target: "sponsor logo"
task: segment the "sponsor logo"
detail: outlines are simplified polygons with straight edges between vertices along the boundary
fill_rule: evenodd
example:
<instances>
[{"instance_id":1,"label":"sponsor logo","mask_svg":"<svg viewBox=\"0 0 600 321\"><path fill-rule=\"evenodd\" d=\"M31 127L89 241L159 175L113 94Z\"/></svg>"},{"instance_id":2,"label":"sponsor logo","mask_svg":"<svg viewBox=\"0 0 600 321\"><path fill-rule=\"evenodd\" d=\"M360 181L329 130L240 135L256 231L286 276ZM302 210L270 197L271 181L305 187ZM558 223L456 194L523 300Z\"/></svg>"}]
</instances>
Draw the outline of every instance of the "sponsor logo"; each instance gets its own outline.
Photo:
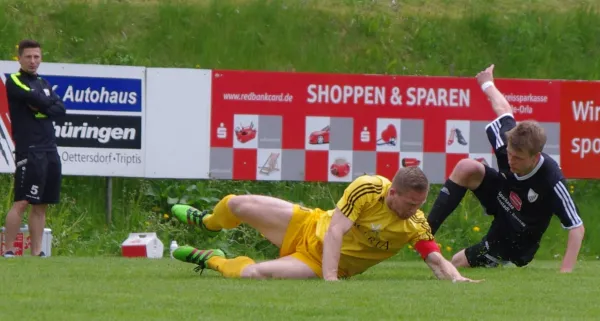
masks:
<instances>
[{"instance_id":1,"label":"sponsor logo","mask_svg":"<svg viewBox=\"0 0 600 321\"><path fill-rule=\"evenodd\" d=\"M519 211L521 210L522 202L519 196L515 192L511 191L510 194L509 199L510 197L510 201L514 207L515 208Z\"/></svg>"},{"instance_id":2,"label":"sponsor logo","mask_svg":"<svg viewBox=\"0 0 600 321\"><path fill-rule=\"evenodd\" d=\"M142 122L140 116L85 115L77 114L67 114L66 116L54 122L55 133L58 146L65 147L111 148L122 149L141 149L141 130Z\"/></svg>"},{"instance_id":3,"label":"sponsor logo","mask_svg":"<svg viewBox=\"0 0 600 321\"><path fill-rule=\"evenodd\" d=\"M43 75L42 77L48 81L54 90L62 99L69 110L86 110L109 111L138 112L142 112L142 79L136 79L112 78L90 77Z\"/></svg>"},{"instance_id":4,"label":"sponsor logo","mask_svg":"<svg viewBox=\"0 0 600 321\"><path fill-rule=\"evenodd\" d=\"M227 128L223 125L225 124L221 122L218 128L217 129L217 134L216 134L218 139L226 139L227 137Z\"/></svg>"},{"instance_id":5,"label":"sponsor logo","mask_svg":"<svg viewBox=\"0 0 600 321\"><path fill-rule=\"evenodd\" d=\"M521 200L517 194L511 191L509 198L506 198L500 191L497 195L497 199L500 205L513 220L514 222L518 223L520 229L526 228L526 224L519 218L515 212L515 210L520 211L522 204Z\"/></svg>"},{"instance_id":6,"label":"sponsor logo","mask_svg":"<svg viewBox=\"0 0 600 321\"><path fill-rule=\"evenodd\" d=\"M510 201L500 192L498 192L497 197L497 199L499 203L506 212L511 213L515 210L515 208L511 201Z\"/></svg>"}]
</instances>

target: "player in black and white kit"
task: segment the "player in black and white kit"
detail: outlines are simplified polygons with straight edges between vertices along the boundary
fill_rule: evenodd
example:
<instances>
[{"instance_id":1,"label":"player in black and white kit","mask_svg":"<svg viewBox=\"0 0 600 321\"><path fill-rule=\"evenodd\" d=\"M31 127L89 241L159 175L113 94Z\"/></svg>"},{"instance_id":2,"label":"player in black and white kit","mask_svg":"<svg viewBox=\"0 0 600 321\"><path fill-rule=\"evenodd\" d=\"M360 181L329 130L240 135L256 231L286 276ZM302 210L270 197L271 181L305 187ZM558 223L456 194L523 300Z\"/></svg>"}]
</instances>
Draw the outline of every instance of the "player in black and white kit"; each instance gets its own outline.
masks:
<instances>
[{"instance_id":1,"label":"player in black and white kit","mask_svg":"<svg viewBox=\"0 0 600 321\"><path fill-rule=\"evenodd\" d=\"M577 207L567 189L565 179L559 166L551 157L542 152L546 142L546 136L542 127L536 121L524 121L517 123L514 118L510 104L495 86L493 80L493 65L477 75L477 81L490 101L498 117L486 126L486 133L496 155L499 171L472 159L463 159L456 166L441 190L427 219L434 234L443 222L456 209L468 189L474 193L493 220L489 230L480 242L455 254L451 262L458 267L493 267L511 262L520 267L527 265L532 261L539 247L542 236L548 227L553 215L557 215L563 227L569 231L567 248L561 267L561 272L571 272L577 260L584 234L584 226Z\"/></svg>"}]
</instances>

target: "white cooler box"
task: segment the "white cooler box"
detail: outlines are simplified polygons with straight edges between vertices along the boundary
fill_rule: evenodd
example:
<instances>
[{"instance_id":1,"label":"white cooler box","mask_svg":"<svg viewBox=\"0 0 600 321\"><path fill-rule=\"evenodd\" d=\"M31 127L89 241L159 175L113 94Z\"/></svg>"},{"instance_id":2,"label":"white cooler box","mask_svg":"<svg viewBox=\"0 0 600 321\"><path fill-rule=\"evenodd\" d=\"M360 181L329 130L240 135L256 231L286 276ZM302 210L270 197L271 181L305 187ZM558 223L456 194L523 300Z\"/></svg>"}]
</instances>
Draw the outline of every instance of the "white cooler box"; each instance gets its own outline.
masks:
<instances>
[{"instance_id":1,"label":"white cooler box","mask_svg":"<svg viewBox=\"0 0 600 321\"><path fill-rule=\"evenodd\" d=\"M128 238L121 244L122 254L125 257L137 257L158 258L162 258L164 250L164 245L161 240L157 236L157 234L152 232L153 233L130 233Z\"/></svg>"},{"instance_id":2,"label":"white cooler box","mask_svg":"<svg viewBox=\"0 0 600 321\"><path fill-rule=\"evenodd\" d=\"M15 256L22 256L26 254L30 254L31 240L30 233L29 235L28 225L26 225L21 227L16 239L13 244L16 248ZM48 228L45 228L43 233L42 242L42 250L46 256L51 256L52 242L52 230ZM9 248L6 244L5 237L5 227L2 227L0 234L0 257Z\"/></svg>"}]
</instances>

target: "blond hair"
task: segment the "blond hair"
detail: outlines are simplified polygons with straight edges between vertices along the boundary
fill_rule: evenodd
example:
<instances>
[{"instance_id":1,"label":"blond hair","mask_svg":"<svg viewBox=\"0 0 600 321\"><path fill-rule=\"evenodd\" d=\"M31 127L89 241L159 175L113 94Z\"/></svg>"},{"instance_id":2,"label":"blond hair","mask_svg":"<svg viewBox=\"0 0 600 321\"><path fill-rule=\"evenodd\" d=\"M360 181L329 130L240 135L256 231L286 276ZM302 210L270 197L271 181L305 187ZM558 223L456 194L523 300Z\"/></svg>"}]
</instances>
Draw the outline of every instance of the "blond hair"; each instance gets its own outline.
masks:
<instances>
[{"instance_id":1,"label":"blond hair","mask_svg":"<svg viewBox=\"0 0 600 321\"><path fill-rule=\"evenodd\" d=\"M400 193L407 191L411 191L424 192L429 190L429 183L428 179L423 171L419 167L415 166L400 168L396 173L392 181L392 187Z\"/></svg>"},{"instance_id":2,"label":"blond hair","mask_svg":"<svg viewBox=\"0 0 600 321\"><path fill-rule=\"evenodd\" d=\"M526 152L532 155L542 152L547 141L547 137L544 129L536 121L530 120L520 122L512 129L506 132L506 139L511 148L520 152Z\"/></svg>"}]
</instances>

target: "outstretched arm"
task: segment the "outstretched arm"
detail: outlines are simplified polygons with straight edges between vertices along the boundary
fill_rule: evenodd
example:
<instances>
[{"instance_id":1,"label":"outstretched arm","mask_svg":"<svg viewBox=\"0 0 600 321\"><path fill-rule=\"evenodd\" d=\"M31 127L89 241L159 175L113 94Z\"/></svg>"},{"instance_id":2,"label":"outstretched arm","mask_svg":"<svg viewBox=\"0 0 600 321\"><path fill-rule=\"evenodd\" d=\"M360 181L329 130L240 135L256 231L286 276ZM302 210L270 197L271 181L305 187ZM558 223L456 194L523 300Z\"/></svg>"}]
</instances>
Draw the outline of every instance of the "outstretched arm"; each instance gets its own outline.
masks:
<instances>
[{"instance_id":1,"label":"outstretched arm","mask_svg":"<svg viewBox=\"0 0 600 321\"><path fill-rule=\"evenodd\" d=\"M325 234L323 242L323 278L326 280L337 280L337 275L343 236L349 231L362 214L363 208L377 201L382 191L382 181L374 176L361 176L353 181L344 191L343 195L337 203L328 228Z\"/></svg>"},{"instance_id":2,"label":"outstretched arm","mask_svg":"<svg viewBox=\"0 0 600 321\"><path fill-rule=\"evenodd\" d=\"M509 103L501 92L495 87L493 75L494 66L493 64L487 68L483 71L479 72L476 77L479 85L490 101L493 109L498 116L506 114L513 114L512 109Z\"/></svg>"},{"instance_id":3,"label":"outstretched arm","mask_svg":"<svg viewBox=\"0 0 600 321\"><path fill-rule=\"evenodd\" d=\"M434 240L422 240L415 243L415 248L420 254L437 278L441 280L451 280L454 282L472 282L477 283L481 280L473 280L463 277L452 263L445 259L440 252L439 248Z\"/></svg>"},{"instance_id":4,"label":"outstretched arm","mask_svg":"<svg viewBox=\"0 0 600 321\"><path fill-rule=\"evenodd\" d=\"M343 237L353 225L353 221L349 219L341 212L339 208L335 208L329 227L325 235L323 243L323 278L329 281L338 280L338 268Z\"/></svg>"},{"instance_id":5,"label":"outstretched arm","mask_svg":"<svg viewBox=\"0 0 600 321\"><path fill-rule=\"evenodd\" d=\"M553 188L554 192L551 199L555 215L557 215L561 222L563 228L569 230L569 233L566 252L561 267L561 272L571 272L575 266L584 236L584 229L583 222L579 214L578 206L575 203L566 187L566 181L564 178L557 181Z\"/></svg>"},{"instance_id":6,"label":"outstretched arm","mask_svg":"<svg viewBox=\"0 0 600 321\"><path fill-rule=\"evenodd\" d=\"M441 280L451 280L454 282L470 282L477 283L483 280L472 280L461 275L454 265L443 257L441 253L437 252L431 252L427 257L425 261L426 263L431 269L436 277Z\"/></svg>"},{"instance_id":7,"label":"outstretched arm","mask_svg":"<svg viewBox=\"0 0 600 321\"><path fill-rule=\"evenodd\" d=\"M578 255L581 247L585 232L583 224L577 227L570 230L569 231L566 251L562 263L560 272L567 273L572 272L577 260Z\"/></svg>"}]
</instances>

